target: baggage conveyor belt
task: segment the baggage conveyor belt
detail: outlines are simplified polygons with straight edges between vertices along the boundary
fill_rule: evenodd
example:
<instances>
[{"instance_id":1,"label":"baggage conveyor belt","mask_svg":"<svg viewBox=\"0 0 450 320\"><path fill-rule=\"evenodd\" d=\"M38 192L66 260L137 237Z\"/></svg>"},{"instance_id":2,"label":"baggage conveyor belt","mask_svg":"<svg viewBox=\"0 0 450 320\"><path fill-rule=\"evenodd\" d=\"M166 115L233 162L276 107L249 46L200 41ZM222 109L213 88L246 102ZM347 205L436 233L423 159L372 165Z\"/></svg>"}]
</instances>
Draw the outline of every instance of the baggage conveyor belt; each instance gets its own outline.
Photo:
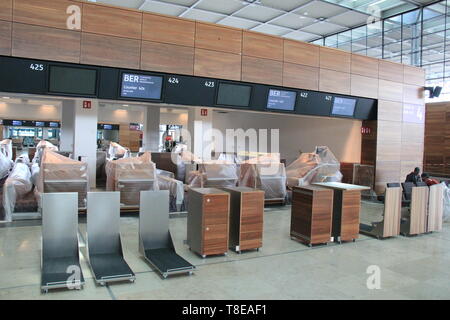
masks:
<instances>
[{"instance_id":1,"label":"baggage conveyor belt","mask_svg":"<svg viewBox=\"0 0 450 320\"><path fill-rule=\"evenodd\" d=\"M175 251L169 248L162 248L158 249L151 249L145 250L145 259L158 270L165 279L169 274L186 273L192 274L195 269L195 267L188 262L177 254L176 255Z\"/></svg>"}]
</instances>

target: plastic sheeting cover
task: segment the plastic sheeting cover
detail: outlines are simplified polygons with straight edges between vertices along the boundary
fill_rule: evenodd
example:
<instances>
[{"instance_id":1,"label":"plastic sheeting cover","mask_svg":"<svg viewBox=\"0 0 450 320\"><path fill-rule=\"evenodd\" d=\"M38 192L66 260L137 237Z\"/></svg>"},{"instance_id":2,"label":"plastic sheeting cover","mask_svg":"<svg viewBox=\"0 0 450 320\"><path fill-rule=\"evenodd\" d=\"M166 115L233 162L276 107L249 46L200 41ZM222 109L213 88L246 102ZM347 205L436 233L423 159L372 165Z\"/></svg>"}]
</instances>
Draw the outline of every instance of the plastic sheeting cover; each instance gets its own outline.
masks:
<instances>
[{"instance_id":1,"label":"plastic sheeting cover","mask_svg":"<svg viewBox=\"0 0 450 320\"><path fill-rule=\"evenodd\" d=\"M1 151L0 154L0 179L7 177L13 165L13 162L6 157Z\"/></svg>"},{"instance_id":2,"label":"plastic sheeting cover","mask_svg":"<svg viewBox=\"0 0 450 320\"><path fill-rule=\"evenodd\" d=\"M3 203L5 211L5 221L12 221L12 214L16 205L16 202L22 198L28 193L32 190L33 185L31 181L31 173L28 165L20 161L15 164L13 169L10 175L6 180L4 187L3 199Z\"/></svg>"},{"instance_id":3,"label":"plastic sheeting cover","mask_svg":"<svg viewBox=\"0 0 450 320\"><path fill-rule=\"evenodd\" d=\"M109 150L108 151L108 155L110 159L121 158L126 158L130 157L130 151L126 148L114 142L110 142Z\"/></svg>"},{"instance_id":4,"label":"plastic sheeting cover","mask_svg":"<svg viewBox=\"0 0 450 320\"><path fill-rule=\"evenodd\" d=\"M240 173L239 186L243 186L260 189L264 191L266 200L284 200L287 194L286 185L287 179L285 166L283 163L269 162L261 163L256 164L250 163L243 163L240 167ZM267 158L271 160L276 158Z\"/></svg>"},{"instance_id":5,"label":"plastic sheeting cover","mask_svg":"<svg viewBox=\"0 0 450 320\"><path fill-rule=\"evenodd\" d=\"M288 187L301 186L305 186L317 182L340 182L343 176L340 171L340 164L339 162L329 148L325 146L318 146L313 153L302 153L299 158L289 165L286 169L288 180L287 178Z\"/></svg>"},{"instance_id":6,"label":"plastic sheeting cover","mask_svg":"<svg viewBox=\"0 0 450 320\"><path fill-rule=\"evenodd\" d=\"M444 191L443 198L444 203L443 210L444 208L443 217L443 221L446 222L450 222L450 189L444 182L443 184L442 182Z\"/></svg>"},{"instance_id":7,"label":"plastic sheeting cover","mask_svg":"<svg viewBox=\"0 0 450 320\"><path fill-rule=\"evenodd\" d=\"M13 156L12 141L11 139L7 139L0 141L0 153L3 153L6 157L9 160L13 160Z\"/></svg>"}]
</instances>

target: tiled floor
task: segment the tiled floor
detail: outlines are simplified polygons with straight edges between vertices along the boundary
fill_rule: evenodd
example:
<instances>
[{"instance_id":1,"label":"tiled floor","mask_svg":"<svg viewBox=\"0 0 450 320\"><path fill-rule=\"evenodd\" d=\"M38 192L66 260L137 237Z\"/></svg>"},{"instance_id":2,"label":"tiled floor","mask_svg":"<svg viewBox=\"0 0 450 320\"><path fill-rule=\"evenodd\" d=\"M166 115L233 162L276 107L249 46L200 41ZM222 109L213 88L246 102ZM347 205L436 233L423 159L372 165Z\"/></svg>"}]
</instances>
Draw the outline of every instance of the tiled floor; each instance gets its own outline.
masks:
<instances>
[{"instance_id":1,"label":"tiled floor","mask_svg":"<svg viewBox=\"0 0 450 320\"><path fill-rule=\"evenodd\" d=\"M20 222L13 226L0 226L0 299L450 299L450 224L446 223L442 232L407 238L401 237L383 240L378 240L361 235L355 243L334 244L309 248L289 238L290 207L268 209L265 214L264 247L258 252L249 252L238 255L230 251L228 255L203 259L191 252L183 242L186 236L186 217L170 219L170 227L178 253L198 268L193 276L176 276L164 280L147 265L138 254L137 217L129 216L121 218L121 231L125 257L131 268L135 271L137 278L135 283L118 283L104 287L96 286L86 260L86 249L84 244L86 225L82 218L79 226L82 266L86 284L82 291L63 290L51 291L47 294L41 294L39 286L40 280L40 246L41 228L38 222ZM381 273L381 289L367 289L368 276L367 268L372 265L379 266ZM380 216L382 207L365 203L363 209L361 220L370 220L369 216Z\"/></svg>"}]
</instances>

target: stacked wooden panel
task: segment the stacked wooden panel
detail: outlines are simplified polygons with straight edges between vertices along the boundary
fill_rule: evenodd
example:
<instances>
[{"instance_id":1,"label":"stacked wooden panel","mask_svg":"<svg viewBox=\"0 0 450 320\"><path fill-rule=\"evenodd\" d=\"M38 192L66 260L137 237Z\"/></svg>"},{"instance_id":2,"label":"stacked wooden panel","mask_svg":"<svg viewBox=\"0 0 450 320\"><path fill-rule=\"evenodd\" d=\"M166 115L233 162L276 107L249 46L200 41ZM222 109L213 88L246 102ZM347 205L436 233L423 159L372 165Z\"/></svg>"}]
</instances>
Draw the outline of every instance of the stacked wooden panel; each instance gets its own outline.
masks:
<instances>
[{"instance_id":1,"label":"stacked wooden panel","mask_svg":"<svg viewBox=\"0 0 450 320\"><path fill-rule=\"evenodd\" d=\"M243 187L228 187L222 189L230 194L230 215L229 238L229 247L237 252L254 249L258 249L262 247L263 233L264 207L264 191Z\"/></svg>"},{"instance_id":2,"label":"stacked wooden panel","mask_svg":"<svg viewBox=\"0 0 450 320\"><path fill-rule=\"evenodd\" d=\"M358 55L340 50L229 27L99 4L65 0L52 1L38 0L0 0L0 54L31 58L174 73L260 83L358 96L379 99L378 112L378 123L371 138L363 138L361 163L376 165L376 190L383 193L386 182L399 181L415 166L422 166L424 129L423 121L406 116L409 111L423 108L424 70L391 62ZM81 28L67 28L67 8L75 4L80 10Z\"/></svg>"},{"instance_id":3,"label":"stacked wooden panel","mask_svg":"<svg viewBox=\"0 0 450 320\"><path fill-rule=\"evenodd\" d=\"M424 171L437 176L450 176L450 102L441 102L439 103L428 103L426 106L425 131L424 158Z\"/></svg>"},{"instance_id":4,"label":"stacked wooden panel","mask_svg":"<svg viewBox=\"0 0 450 320\"><path fill-rule=\"evenodd\" d=\"M229 225L230 197L230 193L213 188L197 188L195 189L190 189L188 194L189 200L187 228L187 242L191 250L204 257L209 255L226 254L229 246Z\"/></svg>"},{"instance_id":5,"label":"stacked wooden panel","mask_svg":"<svg viewBox=\"0 0 450 320\"><path fill-rule=\"evenodd\" d=\"M331 238L331 229L333 209L333 190L324 188L317 186L311 185L303 187L294 187L291 212L291 226L290 233L291 237L309 245L322 244L329 242Z\"/></svg>"}]
</instances>

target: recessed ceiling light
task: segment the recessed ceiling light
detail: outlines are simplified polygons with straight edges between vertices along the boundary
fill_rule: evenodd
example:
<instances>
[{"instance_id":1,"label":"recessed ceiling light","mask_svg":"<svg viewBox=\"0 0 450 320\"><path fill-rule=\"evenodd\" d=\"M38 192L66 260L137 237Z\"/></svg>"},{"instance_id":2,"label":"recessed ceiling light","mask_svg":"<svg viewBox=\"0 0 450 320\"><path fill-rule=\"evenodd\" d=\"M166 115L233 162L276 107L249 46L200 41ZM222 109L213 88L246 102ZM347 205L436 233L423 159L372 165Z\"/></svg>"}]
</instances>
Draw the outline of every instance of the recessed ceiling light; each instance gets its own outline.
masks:
<instances>
[{"instance_id":1,"label":"recessed ceiling light","mask_svg":"<svg viewBox=\"0 0 450 320\"><path fill-rule=\"evenodd\" d=\"M7 96L1 98L5 99L10 99L10 97L5 97Z\"/></svg>"},{"instance_id":2,"label":"recessed ceiling light","mask_svg":"<svg viewBox=\"0 0 450 320\"><path fill-rule=\"evenodd\" d=\"M121 106L125 107L128 107L130 105L127 104L125 104Z\"/></svg>"}]
</instances>

